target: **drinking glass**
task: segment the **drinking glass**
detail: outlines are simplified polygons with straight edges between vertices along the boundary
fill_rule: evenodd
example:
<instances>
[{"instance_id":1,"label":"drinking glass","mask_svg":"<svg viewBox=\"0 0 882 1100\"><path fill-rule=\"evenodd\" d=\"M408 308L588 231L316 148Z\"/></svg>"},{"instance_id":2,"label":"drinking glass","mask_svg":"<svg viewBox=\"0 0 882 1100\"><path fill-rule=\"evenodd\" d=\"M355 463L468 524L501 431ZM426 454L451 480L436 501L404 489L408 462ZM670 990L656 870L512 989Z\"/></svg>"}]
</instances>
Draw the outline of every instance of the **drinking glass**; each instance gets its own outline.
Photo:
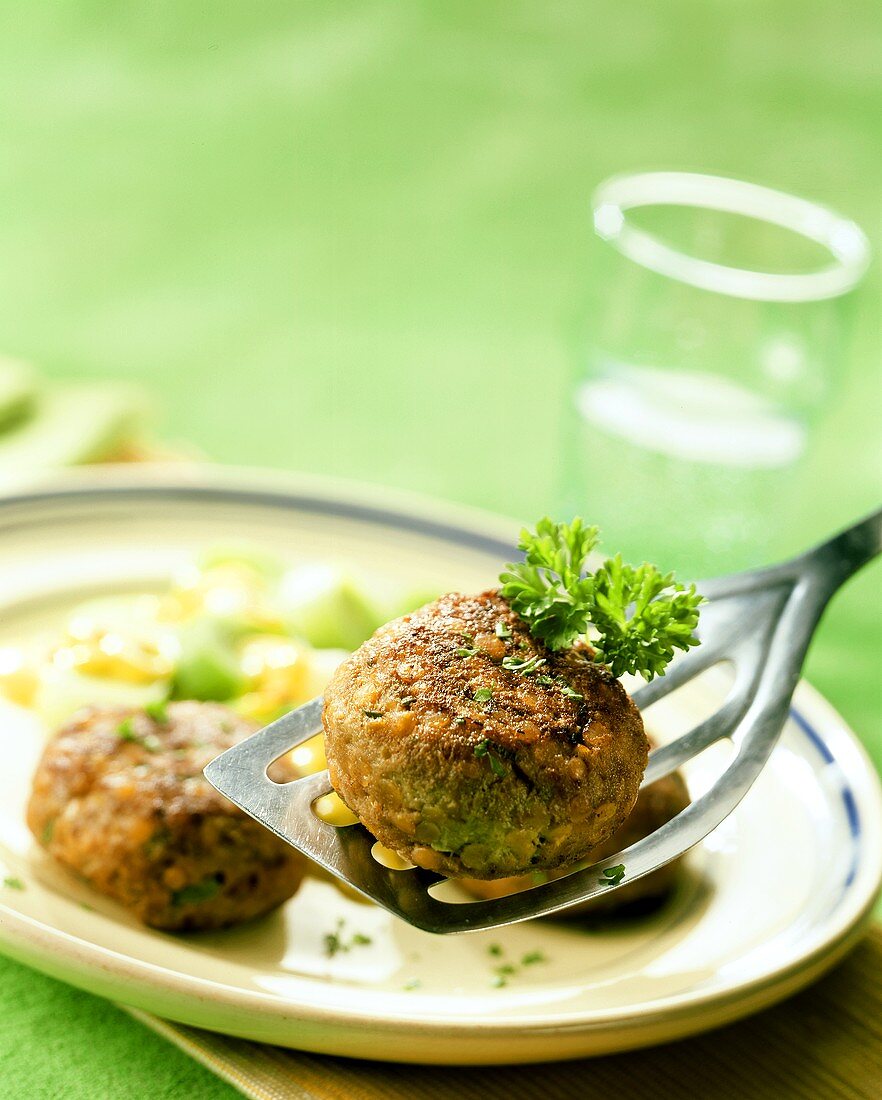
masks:
<instances>
[{"instance_id":1,"label":"drinking glass","mask_svg":"<svg viewBox=\"0 0 882 1100\"><path fill-rule=\"evenodd\" d=\"M818 204L748 182L691 173L653 172L611 178L593 196L592 304L580 339L568 413L564 495L565 510L601 525L604 546L637 563L649 557L687 576L718 574L758 565L797 548L789 539L798 482L814 431L842 367L850 292L860 280L870 259L867 239L855 223Z\"/></svg>"}]
</instances>

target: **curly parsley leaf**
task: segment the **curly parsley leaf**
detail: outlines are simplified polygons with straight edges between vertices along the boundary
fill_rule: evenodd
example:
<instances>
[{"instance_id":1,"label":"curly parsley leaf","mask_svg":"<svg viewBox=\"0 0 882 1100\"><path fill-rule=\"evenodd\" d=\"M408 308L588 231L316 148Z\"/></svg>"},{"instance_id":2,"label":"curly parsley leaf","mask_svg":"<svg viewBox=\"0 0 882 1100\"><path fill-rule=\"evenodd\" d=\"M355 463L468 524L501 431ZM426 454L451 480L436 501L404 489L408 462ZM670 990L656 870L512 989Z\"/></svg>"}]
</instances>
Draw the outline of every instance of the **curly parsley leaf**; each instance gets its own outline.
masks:
<instances>
[{"instance_id":1,"label":"curly parsley leaf","mask_svg":"<svg viewBox=\"0 0 882 1100\"><path fill-rule=\"evenodd\" d=\"M618 554L592 573L587 570L587 556L597 543L598 528L585 526L579 518L558 525L546 517L539 521L535 533L523 530L519 544L525 555L524 563L509 564L500 576L501 593L527 624L531 634L553 650L569 647L592 626L597 636L592 638L597 659L607 664L615 675L640 674L649 680L662 673L677 649L686 650L699 643L695 635L702 599L693 586L685 587L647 562L637 568L624 564Z\"/></svg>"},{"instance_id":2,"label":"curly parsley leaf","mask_svg":"<svg viewBox=\"0 0 882 1100\"><path fill-rule=\"evenodd\" d=\"M584 525L578 517L570 524L556 524L546 516L538 522L535 533L523 529L518 546L526 555L523 563L509 564L500 576L501 593L528 626L532 635L555 650L569 645L587 629L592 602L593 578L583 575L587 556L597 543L598 528Z\"/></svg>"},{"instance_id":3,"label":"curly parsley leaf","mask_svg":"<svg viewBox=\"0 0 882 1100\"><path fill-rule=\"evenodd\" d=\"M697 625L702 598L691 584L687 589L675 582L672 574L662 574L653 566L645 563L637 568L623 564L620 556L607 560L594 575L594 607L591 618L600 636L595 644L598 658L608 664L614 675L619 676L626 672L641 672L648 680L662 673L674 655L675 649L686 650L699 643L693 632Z\"/></svg>"}]
</instances>

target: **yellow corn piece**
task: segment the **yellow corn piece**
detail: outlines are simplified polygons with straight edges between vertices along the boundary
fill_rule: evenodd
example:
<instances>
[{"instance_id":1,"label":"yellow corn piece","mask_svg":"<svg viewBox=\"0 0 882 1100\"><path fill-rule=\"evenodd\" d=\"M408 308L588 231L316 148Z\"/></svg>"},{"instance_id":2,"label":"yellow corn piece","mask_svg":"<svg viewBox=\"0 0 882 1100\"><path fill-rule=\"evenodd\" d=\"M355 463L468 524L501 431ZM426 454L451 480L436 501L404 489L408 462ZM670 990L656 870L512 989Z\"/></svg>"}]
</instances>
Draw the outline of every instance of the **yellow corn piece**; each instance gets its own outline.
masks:
<instances>
[{"instance_id":1,"label":"yellow corn piece","mask_svg":"<svg viewBox=\"0 0 882 1100\"><path fill-rule=\"evenodd\" d=\"M57 647L52 654L52 662L62 668L72 669L85 675L121 681L134 684L147 684L169 677L173 670L173 663L155 648L111 631L106 634L101 634L87 642Z\"/></svg>"},{"instance_id":2,"label":"yellow corn piece","mask_svg":"<svg viewBox=\"0 0 882 1100\"><path fill-rule=\"evenodd\" d=\"M164 621L180 622L204 613L220 616L232 616L245 621L256 630L279 631L284 627L279 615L268 608L264 602L267 587L265 579L257 570L242 562L226 562L201 570L192 565L178 574L169 593L162 599L159 614Z\"/></svg>"},{"instance_id":3,"label":"yellow corn piece","mask_svg":"<svg viewBox=\"0 0 882 1100\"><path fill-rule=\"evenodd\" d=\"M240 651L240 666L253 692L265 696L268 701L274 701L277 707L303 700L307 689L308 677L307 654L301 645L291 640L274 635L261 635L249 638Z\"/></svg>"},{"instance_id":4,"label":"yellow corn piece","mask_svg":"<svg viewBox=\"0 0 882 1100\"><path fill-rule=\"evenodd\" d=\"M23 652L16 647L0 647L0 692L10 701L22 707L32 707L39 685L39 678L36 672L26 664Z\"/></svg>"},{"instance_id":5,"label":"yellow corn piece","mask_svg":"<svg viewBox=\"0 0 882 1100\"><path fill-rule=\"evenodd\" d=\"M324 770L327 766L327 760L325 755L323 738L322 734L318 734L291 750L289 757L299 776L303 776Z\"/></svg>"},{"instance_id":6,"label":"yellow corn piece","mask_svg":"<svg viewBox=\"0 0 882 1100\"><path fill-rule=\"evenodd\" d=\"M358 819L348 808L334 791L317 799L313 805L314 812L320 819L336 827L342 827L357 823Z\"/></svg>"}]
</instances>

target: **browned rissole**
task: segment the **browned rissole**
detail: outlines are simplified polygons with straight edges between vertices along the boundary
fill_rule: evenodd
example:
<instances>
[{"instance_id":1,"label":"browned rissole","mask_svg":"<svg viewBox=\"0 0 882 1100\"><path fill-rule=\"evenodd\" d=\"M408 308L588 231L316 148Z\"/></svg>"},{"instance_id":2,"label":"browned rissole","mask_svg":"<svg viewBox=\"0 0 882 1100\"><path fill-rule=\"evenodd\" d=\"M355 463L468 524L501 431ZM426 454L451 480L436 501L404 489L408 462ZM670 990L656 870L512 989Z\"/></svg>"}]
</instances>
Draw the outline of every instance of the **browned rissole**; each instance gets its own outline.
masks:
<instances>
[{"instance_id":1,"label":"browned rissole","mask_svg":"<svg viewBox=\"0 0 882 1100\"><path fill-rule=\"evenodd\" d=\"M326 692L323 718L331 781L343 800L380 841L421 866L450 876L494 879L573 864L612 835L633 810L649 749L639 713L620 683L582 645L554 653L537 641L497 591L477 595L451 594L383 627L340 666Z\"/></svg>"},{"instance_id":2,"label":"browned rissole","mask_svg":"<svg viewBox=\"0 0 882 1100\"><path fill-rule=\"evenodd\" d=\"M644 838L671 819L689 804L688 790L680 773L676 772L657 781L641 791L632 812L619 830L589 854L588 859L593 862L604 859ZM680 860L675 860L654 872L624 885L587 903L574 906L554 915L554 919L571 919L623 910L628 911L652 905L661 901L672 891L680 872ZM529 889L539 883L570 873L574 866L557 871L490 881L470 879L461 879L461 885L473 896L484 899L494 899Z\"/></svg>"},{"instance_id":3,"label":"browned rissole","mask_svg":"<svg viewBox=\"0 0 882 1100\"><path fill-rule=\"evenodd\" d=\"M219 703L178 702L167 705L164 721L156 721L142 710L97 708L80 712L48 742L36 771L27 816L29 828L52 856L87 880L96 890L122 903L147 925L172 930L220 928L263 914L295 893L305 871L306 860L214 790L201 773L212 758L254 732L255 727Z\"/></svg>"}]
</instances>

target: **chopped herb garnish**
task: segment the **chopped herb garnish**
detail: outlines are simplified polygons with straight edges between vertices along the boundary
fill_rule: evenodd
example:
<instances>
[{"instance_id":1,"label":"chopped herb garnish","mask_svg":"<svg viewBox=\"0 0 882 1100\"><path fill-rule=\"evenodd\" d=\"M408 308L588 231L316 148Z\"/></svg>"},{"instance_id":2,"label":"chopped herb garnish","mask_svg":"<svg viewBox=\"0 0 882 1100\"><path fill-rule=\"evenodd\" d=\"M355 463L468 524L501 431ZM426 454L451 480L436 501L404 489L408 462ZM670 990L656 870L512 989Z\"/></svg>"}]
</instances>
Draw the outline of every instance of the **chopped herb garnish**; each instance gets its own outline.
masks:
<instances>
[{"instance_id":1,"label":"chopped herb garnish","mask_svg":"<svg viewBox=\"0 0 882 1100\"><path fill-rule=\"evenodd\" d=\"M325 948L325 952L329 957L333 957L339 952L344 950L338 932L326 933L323 939Z\"/></svg>"},{"instance_id":2,"label":"chopped herb garnish","mask_svg":"<svg viewBox=\"0 0 882 1100\"><path fill-rule=\"evenodd\" d=\"M485 758L488 760L491 770L496 777L502 778L507 774L507 770L504 764L491 750L489 741L485 738L475 746L474 751L475 756L479 758Z\"/></svg>"},{"instance_id":3,"label":"chopped herb garnish","mask_svg":"<svg viewBox=\"0 0 882 1100\"><path fill-rule=\"evenodd\" d=\"M545 659L534 655L527 658L519 658L515 656L506 656L502 661L502 667L510 671L526 675L531 674L547 663Z\"/></svg>"},{"instance_id":4,"label":"chopped herb garnish","mask_svg":"<svg viewBox=\"0 0 882 1100\"><path fill-rule=\"evenodd\" d=\"M520 968L546 962L546 957L542 951L532 951L523 955L519 964L509 963L503 963L493 968L494 978L492 985L497 988L508 984L508 979L518 974ZM502 957L504 953L503 948L495 943L488 946L487 950L490 955L497 958Z\"/></svg>"},{"instance_id":5,"label":"chopped herb garnish","mask_svg":"<svg viewBox=\"0 0 882 1100\"><path fill-rule=\"evenodd\" d=\"M409 710L412 705L416 702L416 697L412 695L408 695L401 699L401 705Z\"/></svg>"},{"instance_id":6,"label":"chopped herb garnish","mask_svg":"<svg viewBox=\"0 0 882 1100\"><path fill-rule=\"evenodd\" d=\"M587 571L587 557L598 541L598 530L576 518L570 524L553 522L548 517L539 520L534 533L523 529L518 547L525 553L525 561L508 565L500 576L501 594L526 622L532 635L553 650L569 647L593 625L598 636L592 640L597 660L606 663L614 675L639 673L649 680L662 673L677 649L686 650L699 643L695 633L702 599L692 584L688 589L647 562L636 568L623 563L620 555L609 559L594 572Z\"/></svg>"},{"instance_id":7,"label":"chopped herb garnish","mask_svg":"<svg viewBox=\"0 0 882 1100\"><path fill-rule=\"evenodd\" d=\"M456 656L464 658L478 656L480 651L477 649L472 647L468 648L464 647L459 647L455 652Z\"/></svg>"},{"instance_id":8,"label":"chopped herb garnish","mask_svg":"<svg viewBox=\"0 0 882 1100\"><path fill-rule=\"evenodd\" d=\"M625 867L622 863L613 867L604 869L602 873L604 877L597 881L601 884L612 886L618 885L622 881L625 876Z\"/></svg>"},{"instance_id":9,"label":"chopped herb garnish","mask_svg":"<svg viewBox=\"0 0 882 1100\"><path fill-rule=\"evenodd\" d=\"M495 633L497 637L504 640L509 640L512 636L512 632L509 626L502 620L498 620L495 626Z\"/></svg>"},{"instance_id":10,"label":"chopped herb garnish","mask_svg":"<svg viewBox=\"0 0 882 1100\"><path fill-rule=\"evenodd\" d=\"M116 732L119 737L123 740L132 741L136 741L140 740L134 729L131 716L124 719L118 724Z\"/></svg>"},{"instance_id":11,"label":"chopped herb garnish","mask_svg":"<svg viewBox=\"0 0 882 1100\"><path fill-rule=\"evenodd\" d=\"M334 931L326 934L323 938L325 952L329 957L333 957L337 954L348 952L355 946L363 946L370 945L373 941L370 937L362 933L355 932L347 942L343 937L344 919L340 917Z\"/></svg>"},{"instance_id":12,"label":"chopped herb garnish","mask_svg":"<svg viewBox=\"0 0 882 1100\"><path fill-rule=\"evenodd\" d=\"M159 828L142 844L142 851L148 859L154 859L158 856L161 856L168 846L172 838L170 831L165 828Z\"/></svg>"},{"instance_id":13,"label":"chopped herb garnish","mask_svg":"<svg viewBox=\"0 0 882 1100\"><path fill-rule=\"evenodd\" d=\"M215 876L210 876L200 881L186 886L172 893L172 905L187 905L198 904L214 897L220 889L220 883Z\"/></svg>"},{"instance_id":14,"label":"chopped herb garnish","mask_svg":"<svg viewBox=\"0 0 882 1100\"><path fill-rule=\"evenodd\" d=\"M576 700L583 700L583 695L576 691L567 684L562 684L561 689L564 695L569 698Z\"/></svg>"},{"instance_id":15,"label":"chopped herb garnish","mask_svg":"<svg viewBox=\"0 0 882 1100\"><path fill-rule=\"evenodd\" d=\"M144 708L146 713L157 724L164 725L168 723L167 702L163 700L147 703Z\"/></svg>"},{"instance_id":16,"label":"chopped herb garnish","mask_svg":"<svg viewBox=\"0 0 882 1100\"><path fill-rule=\"evenodd\" d=\"M491 769L494 775L500 778L504 777L506 774L506 769L503 763L490 754L489 759Z\"/></svg>"},{"instance_id":17,"label":"chopped herb garnish","mask_svg":"<svg viewBox=\"0 0 882 1100\"><path fill-rule=\"evenodd\" d=\"M121 721L117 727L116 731L117 735L121 740L137 744L149 752L156 752L160 747L160 743L155 737L151 736L145 737L137 733L134 728L133 718L130 716Z\"/></svg>"},{"instance_id":18,"label":"chopped herb garnish","mask_svg":"<svg viewBox=\"0 0 882 1100\"><path fill-rule=\"evenodd\" d=\"M325 952L329 957L333 957L339 952L345 950L340 935L344 922L342 919L338 922L336 930L330 933L326 933L323 938L325 948Z\"/></svg>"},{"instance_id":19,"label":"chopped herb garnish","mask_svg":"<svg viewBox=\"0 0 882 1100\"><path fill-rule=\"evenodd\" d=\"M415 990L421 987L421 983L420 979L413 978L406 981L402 987L404 991L410 991Z\"/></svg>"},{"instance_id":20,"label":"chopped herb garnish","mask_svg":"<svg viewBox=\"0 0 882 1100\"><path fill-rule=\"evenodd\" d=\"M54 833L55 819L49 819L46 823L41 833L41 843L44 845L48 845L51 841Z\"/></svg>"},{"instance_id":21,"label":"chopped herb garnish","mask_svg":"<svg viewBox=\"0 0 882 1100\"><path fill-rule=\"evenodd\" d=\"M482 703L491 701L493 698L493 693L491 689L485 687L481 687L475 690L473 697L476 702Z\"/></svg>"},{"instance_id":22,"label":"chopped herb garnish","mask_svg":"<svg viewBox=\"0 0 882 1100\"><path fill-rule=\"evenodd\" d=\"M367 710L367 709L362 712L366 718L373 719L378 719L384 717L383 712L374 710Z\"/></svg>"},{"instance_id":23,"label":"chopped herb garnish","mask_svg":"<svg viewBox=\"0 0 882 1100\"><path fill-rule=\"evenodd\" d=\"M543 686L554 686L555 682L554 678L548 675L538 675L536 682Z\"/></svg>"},{"instance_id":24,"label":"chopped herb garnish","mask_svg":"<svg viewBox=\"0 0 882 1100\"><path fill-rule=\"evenodd\" d=\"M25 890L25 885L23 881L16 877L5 877L3 880L3 884L5 888L21 891Z\"/></svg>"},{"instance_id":25,"label":"chopped herb garnish","mask_svg":"<svg viewBox=\"0 0 882 1100\"><path fill-rule=\"evenodd\" d=\"M471 633L467 632L461 632L458 636L469 646L474 646L474 637Z\"/></svg>"}]
</instances>

